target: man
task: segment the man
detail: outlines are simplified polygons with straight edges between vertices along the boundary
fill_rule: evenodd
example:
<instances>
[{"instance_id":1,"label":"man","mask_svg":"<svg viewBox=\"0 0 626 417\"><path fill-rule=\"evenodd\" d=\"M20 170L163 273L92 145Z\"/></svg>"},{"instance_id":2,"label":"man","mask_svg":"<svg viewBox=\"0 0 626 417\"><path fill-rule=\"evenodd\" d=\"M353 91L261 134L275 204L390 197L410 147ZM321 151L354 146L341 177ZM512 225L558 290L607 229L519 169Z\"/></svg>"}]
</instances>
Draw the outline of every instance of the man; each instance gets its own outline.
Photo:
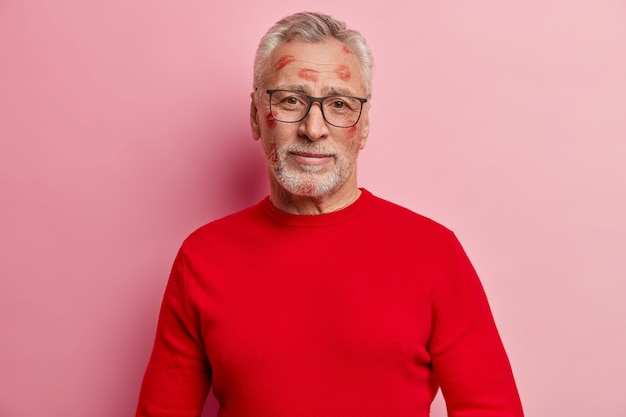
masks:
<instances>
[{"instance_id":1,"label":"man","mask_svg":"<svg viewBox=\"0 0 626 417\"><path fill-rule=\"evenodd\" d=\"M443 392L450 417L506 417L523 415L512 373L478 277L453 233L433 221L381 199L357 187L356 160L368 137L372 57L362 36L329 16L302 12L279 21L263 38L256 55L250 119L253 137L263 145L270 182L270 196L254 206L204 226L186 238L175 261L163 301L154 349L142 386L137 416L199 416L211 386L218 401L220 417L427 417L438 386Z\"/></svg>"}]
</instances>

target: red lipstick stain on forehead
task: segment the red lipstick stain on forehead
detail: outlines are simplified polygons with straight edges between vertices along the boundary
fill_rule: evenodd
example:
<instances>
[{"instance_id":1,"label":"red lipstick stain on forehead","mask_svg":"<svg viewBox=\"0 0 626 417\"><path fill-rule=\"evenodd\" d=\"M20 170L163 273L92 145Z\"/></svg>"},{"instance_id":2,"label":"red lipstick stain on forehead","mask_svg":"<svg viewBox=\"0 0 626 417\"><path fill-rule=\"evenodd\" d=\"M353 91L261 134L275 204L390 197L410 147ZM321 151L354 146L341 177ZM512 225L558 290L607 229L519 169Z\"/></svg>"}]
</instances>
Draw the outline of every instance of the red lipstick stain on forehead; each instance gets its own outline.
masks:
<instances>
[{"instance_id":1,"label":"red lipstick stain on forehead","mask_svg":"<svg viewBox=\"0 0 626 417\"><path fill-rule=\"evenodd\" d=\"M340 65L334 71L337 75L342 81L349 81L351 78L351 73L349 67L346 65Z\"/></svg>"},{"instance_id":2,"label":"red lipstick stain on forehead","mask_svg":"<svg viewBox=\"0 0 626 417\"><path fill-rule=\"evenodd\" d=\"M343 45L342 48L343 52L350 55L353 55L353 51L345 45Z\"/></svg>"},{"instance_id":3,"label":"red lipstick stain on forehead","mask_svg":"<svg viewBox=\"0 0 626 417\"><path fill-rule=\"evenodd\" d=\"M287 55L280 57L275 66L276 71L278 71L285 67L287 65L293 62L295 62L295 57L291 55Z\"/></svg>"},{"instance_id":4,"label":"red lipstick stain on forehead","mask_svg":"<svg viewBox=\"0 0 626 417\"><path fill-rule=\"evenodd\" d=\"M298 77L306 81L310 81L315 82L318 80L318 76L319 72L315 70L311 69L301 69L298 73Z\"/></svg>"}]
</instances>

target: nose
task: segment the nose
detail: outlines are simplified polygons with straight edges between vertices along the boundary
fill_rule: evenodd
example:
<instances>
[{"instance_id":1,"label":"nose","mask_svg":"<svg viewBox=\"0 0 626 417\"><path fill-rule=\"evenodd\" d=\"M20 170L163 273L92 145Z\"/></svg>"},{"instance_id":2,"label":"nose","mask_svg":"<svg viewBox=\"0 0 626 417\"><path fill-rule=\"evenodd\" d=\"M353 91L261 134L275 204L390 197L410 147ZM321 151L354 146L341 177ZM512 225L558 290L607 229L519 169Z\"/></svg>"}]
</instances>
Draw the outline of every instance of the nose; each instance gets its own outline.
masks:
<instances>
[{"instance_id":1,"label":"nose","mask_svg":"<svg viewBox=\"0 0 626 417\"><path fill-rule=\"evenodd\" d=\"M315 141L326 138L329 134L328 126L323 116L320 103L313 103L306 117L301 121L299 128L299 133L303 136L312 141Z\"/></svg>"}]
</instances>

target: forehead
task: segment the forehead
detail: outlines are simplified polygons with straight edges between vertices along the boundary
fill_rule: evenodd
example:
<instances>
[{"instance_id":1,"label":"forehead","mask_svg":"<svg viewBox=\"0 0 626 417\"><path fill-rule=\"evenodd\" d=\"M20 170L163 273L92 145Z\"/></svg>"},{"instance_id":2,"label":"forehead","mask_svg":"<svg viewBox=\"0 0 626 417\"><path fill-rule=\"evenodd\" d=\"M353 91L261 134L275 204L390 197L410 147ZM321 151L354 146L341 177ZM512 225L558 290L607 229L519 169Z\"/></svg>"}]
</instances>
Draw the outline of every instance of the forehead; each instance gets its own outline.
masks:
<instances>
[{"instance_id":1,"label":"forehead","mask_svg":"<svg viewBox=\"0 0 626 417\"><path fill-rule=\"evenodd\" d=\"M346 90L354 94L364 94L363 81L359 61L351 50L341 42L335 39L329 39L322 42L309 42L297 40L281 44L274 50L271 56L266 80L271 88L291 88L298 87L304 90Z\"/></svg>"}]
</instances>

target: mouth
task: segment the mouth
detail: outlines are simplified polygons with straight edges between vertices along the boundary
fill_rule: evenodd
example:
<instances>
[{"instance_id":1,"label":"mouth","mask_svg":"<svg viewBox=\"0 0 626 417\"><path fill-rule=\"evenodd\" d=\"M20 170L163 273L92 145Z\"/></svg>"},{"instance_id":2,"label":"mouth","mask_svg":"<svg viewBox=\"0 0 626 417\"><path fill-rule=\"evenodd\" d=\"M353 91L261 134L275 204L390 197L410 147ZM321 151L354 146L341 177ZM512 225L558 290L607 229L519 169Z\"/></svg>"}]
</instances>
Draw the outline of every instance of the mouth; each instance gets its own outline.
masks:
<instances>
[{"instance_id":1,"label":"mouth","mask_svg":"<svg viewBox=\"0 0 626 417\"><path fill-rule=\"evenodd\" d=\"M323 165L333 160L333 156L329 154L325 154L305 152L298 152L294 151L290 152L290 156L298 163L304 165L313 165L317 166L319 165Z\"/></svg>"}]
</instances>

